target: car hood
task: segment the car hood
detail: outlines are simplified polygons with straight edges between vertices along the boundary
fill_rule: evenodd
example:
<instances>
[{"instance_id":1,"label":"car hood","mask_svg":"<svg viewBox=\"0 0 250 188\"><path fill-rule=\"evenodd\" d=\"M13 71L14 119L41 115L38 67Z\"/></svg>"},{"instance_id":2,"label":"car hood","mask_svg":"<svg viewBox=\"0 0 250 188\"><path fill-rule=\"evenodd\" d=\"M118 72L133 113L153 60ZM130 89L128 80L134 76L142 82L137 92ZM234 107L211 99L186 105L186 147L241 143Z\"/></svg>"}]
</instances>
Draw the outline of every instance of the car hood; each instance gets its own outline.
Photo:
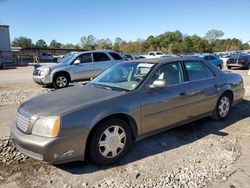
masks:
<instances>
[{"instance_id":1,"label":"car hood","mask_svg":"<svg viewBox=\"0 0 250 188\"><path fill-rule=\"evenodd\" d=\"M38 68L35 69L40 70L47 68L55 69L61 67L65 66L68 64L64 64L60 63L62 64L58 63L52 63L44 65L38 67Z\"/></svg>"},{"instance_id":2,"label":"car hood","mask_svg":"<svg viewBox=\"0 0 250 188\"><path fill-rule=\"evenodd\" d=\"M49 92L33 98L20 105L19 112L25 114L31 117L35 118L47 116L60 115L71 110L81 107L86 107L90 105L122 95L127 92L115 91L93 87L89 85L82 85L78 86L74 86L69 88Z\"/></svg>"}]
</instances>

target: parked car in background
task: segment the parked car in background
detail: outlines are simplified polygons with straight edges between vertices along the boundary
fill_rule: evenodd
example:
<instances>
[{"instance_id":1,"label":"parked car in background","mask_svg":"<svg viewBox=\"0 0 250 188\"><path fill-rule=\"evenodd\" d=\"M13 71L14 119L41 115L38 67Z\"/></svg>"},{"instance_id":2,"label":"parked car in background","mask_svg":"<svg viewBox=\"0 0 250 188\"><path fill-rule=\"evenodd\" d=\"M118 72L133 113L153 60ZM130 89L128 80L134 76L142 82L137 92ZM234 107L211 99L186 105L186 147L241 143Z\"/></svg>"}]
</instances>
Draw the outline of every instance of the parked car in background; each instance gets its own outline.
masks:
<instances>
[{"instance_id":1,"label":"parked car in background","mask_svg":"<svg viewBox=\"0 0 250 188\"><path fill-rule=\"evenodd\" d=\"M134 59L134 57L130 54L124 54L123 56L124 60L129 61Z\"/></svg>"},{"instance_id":2,"label":"parked car in background","mask_svg":"<svg viewBox=\"0 0 250 188\"><path fill-rule=\"evenodd\" d=\"M191 57L183 58L166 58L134 61L118 63L95 78L86 85L80 85L43 94L20 105L16 120L11 127L11 136L17 148L28 156L50 163L63 163L78 160L84 160L88 157L97 163L107 165L119 161L127 152L133 142L145 137L210 115L217 120L225 120L229 115L231 106L242 100L244 95L244 89L242 77L238 74L223 71L199 58ZM110 52L92 52L81 53L86 60L88 53L93 54L93 58L102 56L98 53L104 53L111 58Z\"/></svg>"},{"instance_id":3,"label":"parked car in background","mask_svg":"<svg viewBox=\"0 0 250 188\"><path fill-rule=\"evenodd\" d=\"M150 51L150 53L149 51L147 55L141 55L142 57L149 58L159 58L168 57L168 55L160 51Z\"/></svg>"},{"instance_id":4,"label":"parked car in background","mask_svg":"<svg viewBox=\"0 0 250 188\"><path fill-rule=\"evenodd\" d=\"M216 66L221 69L223 69L223 60L220 59L214 55L210 54L196 54L193 56L197 56L201 58L202 58L210 63L214 64Z\"/></svg>"},{"instance_id":5,"label":"parked car in background","mask_svg":"<svg viewBox=\"0 0 250 188\"><path fill-rule=\"evenodd\" d=\"M47 52L45 52L41 53L38 57L40 62L41 61L53 61L54 59L52 54Z\"/></svg>"},{"instance_id":6,"label":"parked car in background","mask_svg":"<svg viewBox=\"0 0 250 188\"><path fill-rule=\"evenodd\" d=\"M43 85L48 85L52 84L56 88L63 88L68 86L70 82L88 80L91 78L96 76L105 70L117 63L123 60L121 56L117 53L113 51L109 50L96 50L92 51L76 52L71 52L64 57L59 63L51 65L43 66L39 67L33 71L33 80L37 83Z\"/></svg>"},{"instance_id":7,"label":"parked car in background","mask_svg":"<svg viewBox=\"0 0 250 188\"><path fill-rule=\"evenodd\" d=\"M250 67L250 55L240 54L242 55L235 55L228 58L226 64L227 64L227 68L230 69L233 67L245 68L249 69Z\"/></svg>"}]
</instances>

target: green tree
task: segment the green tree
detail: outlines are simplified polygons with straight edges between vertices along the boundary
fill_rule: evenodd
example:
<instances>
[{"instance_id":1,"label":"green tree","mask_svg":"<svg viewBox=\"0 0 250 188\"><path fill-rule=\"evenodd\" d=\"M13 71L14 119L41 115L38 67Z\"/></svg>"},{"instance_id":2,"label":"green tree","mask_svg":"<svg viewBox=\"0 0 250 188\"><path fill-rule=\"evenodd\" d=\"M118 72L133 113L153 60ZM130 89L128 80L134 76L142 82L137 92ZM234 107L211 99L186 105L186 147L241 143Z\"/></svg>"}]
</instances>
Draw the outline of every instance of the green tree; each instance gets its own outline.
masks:
<instances>
[{"instance_id":1,"label":"green tree","mask_svg":"<svg viewBox=\"0 0 250 188\"><path fill-rule=\"evenodd\" d=\"M80 41L82 48L83 48L87 50L94 50L96 47L96 42L97 42L95 37L92 35L88 35L87 37L85 36L81 37Z\"/></svg>"},{"instance_id":2,"label":"green tree","mask_svg":"<svg viewBox=\"0 0 250 188\"><path fill-rule=\"evenodd\" d=\"M42 39L41 39L37 41L35 45L35 47L40 48L47 48L47 46L46 42Z\"/></svg>"},{"instance_id":3,"label":"green tree","mask_svg":"<svg viewBox=\"0 0 250 188\"><path fill-rule=\"evenodd\" d=\"M99 49L112 49L112 43L110 39L99 39L101 40L97 40L96 46L97 44L96 48Z\"/></svg>"},{"instance_id":4,"label":"green tree","mask_svg":"<svg viewBox=\"0 0 250 188\"><path fill-rule=\"evenodd\" d=\"M52 40L50 43L50 47L53 48L61 48L62 46L62 44L61 43L56 41L57 40Z\"/></svg>"},{"instance_id":5,"label":"green tree","mask_svg":"<svg viewBox=\"0 0 250 188\"><path fill-rule=\"evenodd\" d=\"M68 44L63 45L63 48L70 49L75 49L76 47L77 46L71 43L66 43Z\"/></svg>"},{"instance_id":6,"label":"green tree","mask_svg":"<svg viewBox=\"0 0 250 188\"><path fill-rule=\"evenodd\" d=\"M15 47L20 47L24 48L33 47L32 40L29 38L21 36L22 37L14 38L14 40L12 42L12 46Z\"/></svg>"},{"instance_id":7,"label":"green tree","mask_svg":"<svg viewBox=\"0 0 250 188\"><path fill-rule=\"evenodd\" d=\"M210 42L211 42L224 36L224 32L219 30L211 29L213 30L210 30L206 33L205 38L206 39Z\"/></svg>"}]
</instances>

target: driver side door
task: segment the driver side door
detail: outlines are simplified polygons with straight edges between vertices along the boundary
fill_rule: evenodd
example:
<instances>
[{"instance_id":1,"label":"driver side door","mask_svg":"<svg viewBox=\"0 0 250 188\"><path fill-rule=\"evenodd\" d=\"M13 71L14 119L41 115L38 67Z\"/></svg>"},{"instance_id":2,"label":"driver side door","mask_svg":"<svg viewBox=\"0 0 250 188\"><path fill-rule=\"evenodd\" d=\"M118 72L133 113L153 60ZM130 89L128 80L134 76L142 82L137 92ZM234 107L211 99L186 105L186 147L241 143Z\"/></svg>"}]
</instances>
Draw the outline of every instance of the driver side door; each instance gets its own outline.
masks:
<instances>
[{"instance_id":1,"label":"driver side door","mask_svg":"<svg viewBox=\"0 0 250 188\"><path fill-rule=\"evenodd\" d=\"M73 72L73 79L76 80L85 80L89 79L94 76L94 67L93 62L92 53L86 53L81 55L76 58L71 66L72 66Z\"/></svg>"}]
</instances>

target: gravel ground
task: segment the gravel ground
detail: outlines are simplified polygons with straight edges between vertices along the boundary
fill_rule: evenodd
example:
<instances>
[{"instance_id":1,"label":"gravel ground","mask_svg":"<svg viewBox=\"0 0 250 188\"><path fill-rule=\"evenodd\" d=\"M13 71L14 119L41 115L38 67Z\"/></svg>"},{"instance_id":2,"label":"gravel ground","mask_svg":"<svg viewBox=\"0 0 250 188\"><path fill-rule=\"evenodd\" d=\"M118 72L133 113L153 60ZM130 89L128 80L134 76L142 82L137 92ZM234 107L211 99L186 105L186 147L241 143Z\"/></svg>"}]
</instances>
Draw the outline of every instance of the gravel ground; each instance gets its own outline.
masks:
<instances>
[{"instance_id":1,"label":"gravel ground","mask_svg":"<svg viewBox=\"0 0 250 188\"><path fill-rule=\"evenodd\" d=\"M249 78L244 71L239 71L244 77L246 88L246 96L244 101L240 103L232 109L230 118L223 122L216 122L210 118L206 118L162 133L148 138L138 142L133 146L127 156L118 164L111 166L98 166L88 162L76 162L63 165L54 166L37 161L26 156L17 151L9 137L0 138L0 187L62 187L66 188L75 187L180 187L220 187L225 184L229 187L237 187L235 181L240 179L244 176L238 177L239 170L246 172L247 176L245 177L243 187L250 187L250 181L250 168L241 164L250 164L249 157L250 151L241 148L248 148L248 144L250 140L250 82ZM20 83L12 85L0 85L0 107L3 109L10 106L17 106L24 101L49 90L36 85L31 82L23 83L19 80ZM0 117L4 116L3 112L0 111Z\"/></svg>"}]
</instances>

